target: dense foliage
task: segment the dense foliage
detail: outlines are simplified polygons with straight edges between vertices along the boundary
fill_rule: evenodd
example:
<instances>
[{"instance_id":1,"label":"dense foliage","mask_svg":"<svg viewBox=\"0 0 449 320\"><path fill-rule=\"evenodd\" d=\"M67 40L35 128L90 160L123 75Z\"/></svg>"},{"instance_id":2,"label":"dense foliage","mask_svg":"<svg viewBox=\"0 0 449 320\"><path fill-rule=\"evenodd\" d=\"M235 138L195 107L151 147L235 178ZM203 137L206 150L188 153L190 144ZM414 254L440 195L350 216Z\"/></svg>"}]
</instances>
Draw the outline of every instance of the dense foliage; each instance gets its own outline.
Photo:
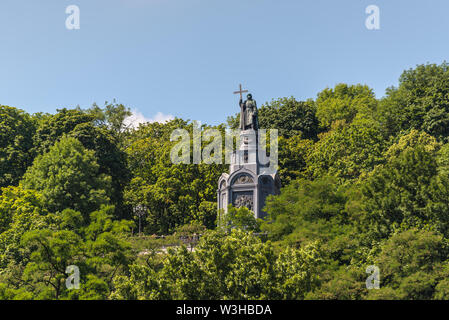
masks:
<instances>
[{"instance_id":1,"label":"dense foliage","mask_svg":"<svg viewBox=\"0 0 449 320\"><path fill-rule=\"evenodd\" d=\"M279 130L279 172L283 186L280 195L267 197L265 220L256 220L248 209L228 207L228 214L217 213L216 196L218 177L229 169L226 164L194 163L193 146L197 129L214 129L222 133L238 126L238 117L230 116L225 124L212 127L178 119L162 123L146 123L131 128L125 120L131 113L127 107L114 102L88 108L61 109L54 114L30 114L12 107L0 106L0 299L449 299L449 93L449 65L424 64L403 73L398 86L389 88L383 98L377 99L369 86L341 84L320 91L315 100L299 101L292 97L275 99L258 108L261 128ZM170 156L173 146L179 142L171 136L174 129L184 129L191 136L185 142L190 163L172 163ZM380 289L367 289L368 265L379 269ZM66 285L71 265L79 269L80 288L69 289ZM211 140L204 136L200 146L207 146Z\"/></svg>"}]
</instances>

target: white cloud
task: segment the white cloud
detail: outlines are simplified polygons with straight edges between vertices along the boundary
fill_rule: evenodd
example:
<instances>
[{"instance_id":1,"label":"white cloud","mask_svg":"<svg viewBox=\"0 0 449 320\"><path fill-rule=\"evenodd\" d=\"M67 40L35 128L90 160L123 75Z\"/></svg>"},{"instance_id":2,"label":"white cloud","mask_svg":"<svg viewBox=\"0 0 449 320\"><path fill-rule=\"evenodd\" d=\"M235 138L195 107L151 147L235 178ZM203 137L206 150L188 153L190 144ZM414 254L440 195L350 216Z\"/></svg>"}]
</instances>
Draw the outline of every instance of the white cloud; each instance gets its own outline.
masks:
<instances>
[{"instance_id":1,"label":"white cloud","mask_svg":"<svg viewBox=\"0 0 449 320\"><path fill-rule=\"evenodd\" d=\"M170 114L167 115L162 113L163 112L159 112L152 118L154 119L150 119L150 122L158 122L163 123L174 119L174 116Z\"/></svg>"},{"instance_id":2,"label":"white cloud","mask_svg":"<svg viewBox=\"0 0 449 320\"><path fill-rule=\"evenodd\" d=\"M132 115L126 118L124 122L126 126L136 128L138 128L139 124L148 122L152 123L156 122L163 123L170 120L174 119L174 116L170 114L165 114L161 112L157 112L152 118L146 118L142 113L137 110L132 110Z\"/></svg>"}]
</instances>

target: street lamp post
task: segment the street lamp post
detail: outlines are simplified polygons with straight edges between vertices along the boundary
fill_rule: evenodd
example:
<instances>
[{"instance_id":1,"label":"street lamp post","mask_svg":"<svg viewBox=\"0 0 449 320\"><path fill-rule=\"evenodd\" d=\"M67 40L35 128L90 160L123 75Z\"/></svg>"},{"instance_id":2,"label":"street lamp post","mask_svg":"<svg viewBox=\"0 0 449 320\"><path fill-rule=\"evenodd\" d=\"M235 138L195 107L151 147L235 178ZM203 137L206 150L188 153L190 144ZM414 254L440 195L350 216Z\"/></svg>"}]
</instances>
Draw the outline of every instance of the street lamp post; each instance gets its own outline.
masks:
<instances>
[{"instance_id":1,"label":"street lamp post","mask_svg":"<svg viewBox=\"0 0 449 320\"><path fill-rule=\"evenodd\" d=\"M141 235L141 218L146 214L146 210L147 210L145 206L140 204L133 208L133 213L138 217L139 221L139 238Z\"/></svg>"}]
</instances>

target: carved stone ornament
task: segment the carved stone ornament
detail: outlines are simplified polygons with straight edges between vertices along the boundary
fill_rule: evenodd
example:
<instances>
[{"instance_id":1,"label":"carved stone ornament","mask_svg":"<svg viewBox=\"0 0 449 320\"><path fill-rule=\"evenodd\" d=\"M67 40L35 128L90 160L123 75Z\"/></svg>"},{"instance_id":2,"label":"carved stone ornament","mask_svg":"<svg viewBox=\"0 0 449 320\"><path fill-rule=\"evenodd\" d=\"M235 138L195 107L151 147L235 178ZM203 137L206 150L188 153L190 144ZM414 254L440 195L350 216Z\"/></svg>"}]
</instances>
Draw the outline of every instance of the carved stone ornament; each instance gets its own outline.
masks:
<instances>
[{"instance_id":1,"label":"carved stone ornament","mask_svg":"<svg viewBox=\"0 0 449 320\"><path fill-rule=\"evenodd\" d=\"M238 208L242 207L246 207L250 210L253 210L253 201L252 196L248 195L240 195L236 198L234 206Z\"/></svg>"},{"instance_id":2,"label":"carved stone ornament","mask_svg":"<svg viewBox=\"0 0 449 320\"><path fill-rule=\"evenodd\" d=\"M253 179L250 176L246 175L242 175L238 177L236 181L236 184L248 184L253 183Z\"/></svg>"}]
</instances>

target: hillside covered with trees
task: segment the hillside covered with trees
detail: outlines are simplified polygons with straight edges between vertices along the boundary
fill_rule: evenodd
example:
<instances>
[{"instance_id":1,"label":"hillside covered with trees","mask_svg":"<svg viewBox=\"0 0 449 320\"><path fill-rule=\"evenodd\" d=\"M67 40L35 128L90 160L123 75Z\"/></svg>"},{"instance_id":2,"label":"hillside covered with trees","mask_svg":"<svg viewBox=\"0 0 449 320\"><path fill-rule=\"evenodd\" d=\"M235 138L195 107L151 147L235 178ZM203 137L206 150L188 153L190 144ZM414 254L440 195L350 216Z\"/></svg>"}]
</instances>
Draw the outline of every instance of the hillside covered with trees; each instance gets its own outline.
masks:
<instances>
[{"instance_id":1,"label":"hillside covered with trees","mask_svg":"<svg viewBox=\"0 0 449 320\"><path fill-rule=\"evenodd\" d=\"M145 123L136 128L127 126L125 120L131 113L127 107L114 102L88 108L59 109L55 114L30 114L11 106L0 106L0 299L449 299L449 63L421 65L403 72L396 87L389 88L380 100L368 86L341 84L322 90L315 99L300 102L293 97L275 99L259 107L260 128L279 130L279 170L282 183L281 195L269 197L266 206L267 220L255 221L248 210L231 208L224 222L217 218L216 195L218 177L229 167L224 164L172 164L169 152L177 141L170 141L171 131L182 128L192 132L195 122L178 118L164 123ZM66 268L71 265L79 266L81 283L80 289L66 289ZM366 267L376 265L380 272L380 289L366 289ZM202 234L193 251L177 242L181 235ZM231 115L222 125L214 127L222 132L237 126L238 117ZM140 237L137 208L143 208ZM161 250L170 241L178 245Z\"/></svg>"}]
</instances>

